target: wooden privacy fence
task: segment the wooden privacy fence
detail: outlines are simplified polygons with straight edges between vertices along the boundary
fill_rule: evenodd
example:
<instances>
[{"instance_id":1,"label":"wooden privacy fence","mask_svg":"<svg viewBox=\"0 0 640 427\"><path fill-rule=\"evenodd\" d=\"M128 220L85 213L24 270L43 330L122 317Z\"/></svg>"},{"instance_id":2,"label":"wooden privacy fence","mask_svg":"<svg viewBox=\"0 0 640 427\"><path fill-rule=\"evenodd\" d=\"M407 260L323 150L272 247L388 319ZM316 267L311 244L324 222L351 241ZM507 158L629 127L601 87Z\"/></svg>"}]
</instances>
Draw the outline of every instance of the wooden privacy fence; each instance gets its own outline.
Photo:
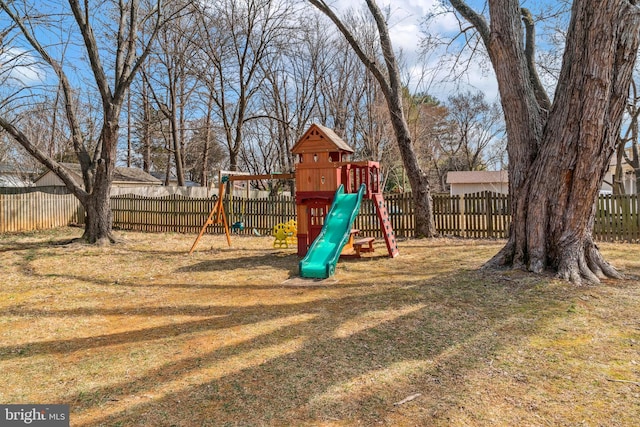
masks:
<instances>
[{"instance_id":1,"label":"wooden privacy fence","mask_svg":"<svg viewBox=\"0 0 640 427\"><path fill-rule=\"evenodd\" d=\"M471 238L508 238L511 217L510 204L508 195L487 192L453 196L447 194L433 195L434 219L437 231L442 235ZM197 199L174 196L158 198L128 195L112 197L114 228L143 231L167 231L191 233L198 232L215 203L215 199ZM269 234L275 224L296 219L295 200L291 198L243 199L226 197L225 204L229 224L242 222L245 230L235 230L241 234ZM594 227L594 236L597 240L640 242L640 219L638 207L638 197L634 195L616 196L604 195L599 198ZM413 237L415 224L413 201L410 193L385 195L388 212L397 237ZM382 237L374 205L371 200L364 200L354 225L364 235ZM211 233L222 233L222 225L213 225L207 230Z\"/></svg>"},{"instance_id":2,"label":"wooden privacy fence","mask_svg":"<svg viewBox=\"0 0 640 427\"><path fill-rule=\"evenodd\" d=\"M508 237L511 218L509 198L507 195L484 191L480 193L461 195L438 194L433 196L434 219L437 231L443 235L473 238L504 238Z\"/></svg>"},{"instance_id":3,"label":"wooden privacy fence","mask_svg":"<svg viewBox=\"0 0 640 427\"><path fill-rule=\"evenodd\" d=\"M133 195L112 196L112 207L115 229L143 231L198 233L215 203L215 199L195 199L175 195L159 198L151 198ZM509 221L508 200L507 196L491 193L481 193L473 195L462 196L434 195L434 216L437 231L444 235L479 238L503 238L508 235ZM242 222L245 230L235 230L241 234L269 234L276 224L296 219L295 200L290 198L243 199L225 197L224 207L227 213L229 225ZM414 237L415 218L413 214L413 200L410 193L385 195L385 200L390 219L397 237ZM356 218L354 227L360 230L362 235L369 235L383 238L373 200L363 200L359 214ZM211 225L207 231L213 233L223 233L222 225Z\"/></svg>"},{"instance_id":4,"label":"wooden privacy fence","mask_svg":"<svg viewBox=\"0 0 640 427\"><path fill-rule=\"evenodd\" d=\"M84 219L84 210L76 197L71 194L53 194L41 192L33 192L21 194L0 194L0 233L26 231L41 229L46 229L64 226L74 223L82 223Z\"/></svg>"},{"instance_id":5,"label":"wooden privacy fence","mask_svg":"<svg viewBox=\"0 0 640 427\"><path fill-rule=\"evenodd\" d=\"M133 195L112 196L111 201L114 228L124 230L158 232L198 233L215 204L215 198L205 199L188 198L177 195L155 198ZM230 228L234 223L243 223L243 230L235 229L234 233L269 235L276 224L285 223L296 218L295 198L285 197L274 197L259 199L244 199L225 196L224 206ZM414 219L412 213L412 203L410 197L400 194L386 198L390 218L394 226L397 237L409 237L413 235ZM371 235L382 238L374 203L370 200L364 200L354 226L361 230L361 234ZM222 225L215 224L208 227L207 233L224 233Z\"/></svg>"},{"instance_id":6,"label":"wooden privacy fence","mask_svg":"<svg viewBox=\"0 0 640 427\"><path fill-rule=\"evenodd\" d=\"M640 226L639 203L637 195L601 195L598 200L593 232L596 240L607 241L615 241L640 242Z\"/></svg>"},{"instance_id":7,"label":"wooden privacy fence","mask_svg":"<svg viewBox=\"0 0 640 427\"><path fill-rule=\"evenodd\" d=\"M213 208L216 202L216 198L191 198L175 195L155 198L133 195L120 195L111 198L111 205L113 213L113 224L116 229L141 231L162 232L198 233L206 220L209 213ZM243 223L243 230L235 231L244 234L254 233L269 234L276 224L294 219L296 215L295 200L287 197L280 197L261 199L245 199L225 197L224 206L227 215L229 226L235 223ZM211 233L220 233L224 232L222 225L210 225L207 231Z\"/></svg>"},{"instance_id":8,"label":"wooden privacy fence","mask_svg":"<svg viewBox=\"0 0 640 427\"><path fill-rule=\"evenodd\" d=\"M129 194L111 197L114 229L155 232L165 232L198 233L215 203L213 198L192 198L176 195L156 198ZM436 228L441 235L474 238L508 238L511 215L508 196L489 192L459 196L451 196L447 194L437 194L433 196L434 217ZM0 194L0 232L11 232L50 228L84 222L84 211L76 198L69 194L51 194L36 192L24 194ZM242 222L245 229L234 231L243 234L270 234L275 225L296 218L295 199L287 197L256 199L242 199L225 197L225 207L230 225ZM640 215L637 195L602 195L598 200L593 232L596 239L602 241L617 241L640 242ZM413 211L413 200L410 193L385 195L388 212L397 237L413 237L415 222ZM374 204L371 200L364 200L354 225L362 234L382 238ZM223 233L222 225L213 225L206 230L210 233Z\"/></svg>"}]
</instances>

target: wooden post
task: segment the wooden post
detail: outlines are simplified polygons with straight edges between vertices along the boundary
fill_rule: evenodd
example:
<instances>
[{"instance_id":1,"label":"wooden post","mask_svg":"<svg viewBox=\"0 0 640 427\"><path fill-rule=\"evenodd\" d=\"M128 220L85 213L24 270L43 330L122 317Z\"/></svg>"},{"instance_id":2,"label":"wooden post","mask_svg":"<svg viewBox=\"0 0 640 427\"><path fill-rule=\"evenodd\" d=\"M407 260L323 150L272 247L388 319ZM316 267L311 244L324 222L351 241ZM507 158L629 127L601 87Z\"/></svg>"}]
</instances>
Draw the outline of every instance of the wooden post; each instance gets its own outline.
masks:
<instances>
[{"instance_id":1,"label":"wooden post","mask_svg":"<svg viewBox=\"0 0 640 427\"><path fill-rule=\"evenodd\" d=\"M493 201L492 193L488 191L485 192L486 214L486 220L487 238L494 238L493 231L493 209L492 205Z\"/></svg>"},{"instance_id":2,"label":"wooden post","mask_svg":"<svg viewBox=\"0 0 640 427\"><path fill-rule=\"evenodd\" d=\"M467 237L466 227L465 206L465 195L460 193L459 197L459 201L460 223L460 236L463 237Z\"/></svg>"}]
</instances>

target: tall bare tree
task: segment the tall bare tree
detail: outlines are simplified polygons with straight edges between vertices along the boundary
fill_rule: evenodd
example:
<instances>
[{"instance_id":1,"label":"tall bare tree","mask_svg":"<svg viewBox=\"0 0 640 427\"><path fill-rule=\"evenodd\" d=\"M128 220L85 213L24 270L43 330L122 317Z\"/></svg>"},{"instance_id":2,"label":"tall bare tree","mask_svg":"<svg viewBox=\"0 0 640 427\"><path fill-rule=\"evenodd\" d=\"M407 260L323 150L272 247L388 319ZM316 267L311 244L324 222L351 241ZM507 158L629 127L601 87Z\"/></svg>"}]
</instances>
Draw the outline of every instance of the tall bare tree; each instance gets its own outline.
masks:
<instances>
[{"instance_id":1,"label":"tall bare tree","mask_svg":"<svg viewBox=\"0 0 640 427\"><path fill-rule=\"evenodd\" d=\"M403 89L399 67L389 34L387 23L382 12L374 0L366 0L366 4L377 27L381 52L385 66L381 66L378 59L367 54L368 50L363 47L352 30L348 28L332 8L323 0L307 0L314 6L332 20L364 65L374 76L380 85L390 113L392 125L403 162L411 186L415 208L415 235L419 237L431 237L436 235L435 224L433 218L432 203L430 186L427 174L421 169L414 149L411 135L404 112L403 99Z\"/></svg>"},{"instance_id":2,"label":"tall bare tree","mask_svg":"<svg viewBox=\"0 0 640 427\"><path fill-rule=\"evenodd\" d=\"M265 114L265 118L256 130L257 134L247 152L251 151L251 156L243 156L249 164L251 158L258 160L248 165L250 170L256 173L270 173L275 171L288 172L295 168L293 155L290 150L312 122L319 115L318 106L324 79L327 74L331 39L328 35L325 18L318 14L302 15L292 27L288 43L280 48L269 60L260 65L266 82L260 88L261 109ZM277 184L270 189L277 190Z\"/></svg>"},{"instance_id":3,"label":"tall bare tree","mask_svg":"<svg viewBox=\"0 0 640 427\"><path fill-rule=\"evenodd\" d=\"M225 141L229 152L230 170L238 169L238 158L243 142L243 133L246 123L265 116L260 109L258 93L265 80L261 65L276 51L286 44L288 40L289 21L292 17L291 4L286 0L218 0L200 3L202 21L199 26L201 30L198 66L200 79L205 83L214 100L214 111L223 129Z\"/></svg>"},{"instance_id":4,"label":"tall bare tree","mask_svg":"<svg viewBox=\"0 0 640 427\"><path fill-rule=\"evenodd\" d=\"M72 68L54 56L56 51L48 39L45 45L42 35L54 21L69 16L50 9L51 4L28 0L16 1L0 0L0 8L19 29L23 42L22 48L28 49L52 70L64 96L65 113L75 153L82 169L83 185L76 183L70 173L31 140L23 130L19 104L15 104L0 115L0 125L33 156L57 175L80 201L86 212L84 239L92 243L106 243L115 241L112 232L112 217L109 198L116 156L121 110L128 90L137 72L149 53L149 47L160 25L162 16L161 0L141 5L140 0L101 1L101 2L69 0L67 11L71 16L68 31L80 40L84 55L88 58L90 84L97 92L102 112L99 139L92 150L86 139L77 112L77 101L76 92L85 84L80 77L70 78L68 73ZM146 40L140 40L140 29L145 23L152 24ZM111 33L107 44L101 44L97 35ZM94 17L111 15L116 18L113 22L100 20Z\"/></svg>"},{"instance_id":5,"label":"tall bare tree","mask_svg":"<svg viewBox=\"0 0 640 427\"><path fill-rule=\"evenodd\" d=\"M513 222L508 243L487 265L508 266L541 272L548 268L556 271L559 277L578 283L584 281L597 282L604 277L620 277L619 273L604 259L593 240L592 231L595 215L595 202L610 159L615 150L640 39L640 8L633 2L622 0L573 0L562 65L553 101L546 94L535 70L533 28L529 12L521 7L518 0L488 0L490 21L462 0L449 0L460 15L474 26L487 51L497 78L508 138L509 182Z\"/></svg>"},{"instance_id":6,"label":"tall bare tree","mask_svg":"<svg viewBox=\"0 0 640 427\"><path fill-rule=\"evenodd\" d=\"M448 100L448 117L454 125L452 137L448 146L444 147L456 167L452 170L483 170L487 168L487 163L492 162L490 149L492 144L496 144L501 141L500 135L503 131L503 115L499 105L495 104L490 104L486 101L483 92L467 92L451 96Z\"/></svg>"},{"instance_id":7,"label":"tall bare tree","mask_svg":"<svg viewBox=\"0 0 640 427\"><path fill-rule=\"evenodd\" d=\"M172 155L178 185L184 187L186 167L184 155L187 138L187 116L190 109L188 105L198 83L193 77L191 70L194 56L197 27L197 21L194 8L190 6L190 2L178 0L170 6L173 10L173 17L170 25L165 26L159 31L153 51L150 55L148 66L144 71L145 80L148 84L157 108L167 121L169 129L168 135L170 151ZM165 12L169 6L165 6Z\"/></svg>"}]
</instances>

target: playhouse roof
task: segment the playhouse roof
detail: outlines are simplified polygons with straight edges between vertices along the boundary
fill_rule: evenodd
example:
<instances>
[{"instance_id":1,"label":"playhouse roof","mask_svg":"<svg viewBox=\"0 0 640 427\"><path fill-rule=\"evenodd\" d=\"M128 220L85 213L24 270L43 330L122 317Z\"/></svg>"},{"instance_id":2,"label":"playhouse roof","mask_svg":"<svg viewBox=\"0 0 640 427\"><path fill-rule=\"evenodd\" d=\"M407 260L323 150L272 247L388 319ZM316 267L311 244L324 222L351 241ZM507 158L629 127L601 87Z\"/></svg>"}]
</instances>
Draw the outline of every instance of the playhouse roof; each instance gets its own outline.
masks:
<instances>
[{"instance_id":1,"label":"playhouse roof","mask_svg":"<svg viewBox=\"0 0 640 427\"><path fill-rule=\"evenodd\" d=\"M291 149L291 152L295 154L313 151L311 152L330 151L342 151L352 153L355 151L331 129L321 125L313 123L309 128Z\"/></svg>"}]
</instances>

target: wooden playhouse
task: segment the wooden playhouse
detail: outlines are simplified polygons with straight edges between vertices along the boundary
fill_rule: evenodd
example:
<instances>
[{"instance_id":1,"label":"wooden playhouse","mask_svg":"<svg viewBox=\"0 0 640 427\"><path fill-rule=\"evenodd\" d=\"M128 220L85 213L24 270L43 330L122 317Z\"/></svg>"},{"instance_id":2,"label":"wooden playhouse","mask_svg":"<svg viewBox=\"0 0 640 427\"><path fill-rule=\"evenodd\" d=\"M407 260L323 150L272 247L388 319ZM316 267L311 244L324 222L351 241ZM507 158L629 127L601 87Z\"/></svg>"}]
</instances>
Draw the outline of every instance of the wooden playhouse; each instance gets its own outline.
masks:
<instances>
[{"instance_id":1,"label":"wooden playhouse","mask_svg":"<svg viewBox=\"0 0 640 427\"><path fill-rule=\"evenodd\" d=\"M332 130L318 124L312 124L310 127L291 149L296 161L295 175L296 181L296 203L298 228L297 233L298 241L297 254L304 257L315 238L319 235L336 191L343 184L345 193L356 193L361 184L365 184L366 190L364 197L373 200L389 255L393 257L398 255L397 243L382 194L379 162L370 161L350 162L354 150L347 144Z\"/></svg>"}]
</instances>

